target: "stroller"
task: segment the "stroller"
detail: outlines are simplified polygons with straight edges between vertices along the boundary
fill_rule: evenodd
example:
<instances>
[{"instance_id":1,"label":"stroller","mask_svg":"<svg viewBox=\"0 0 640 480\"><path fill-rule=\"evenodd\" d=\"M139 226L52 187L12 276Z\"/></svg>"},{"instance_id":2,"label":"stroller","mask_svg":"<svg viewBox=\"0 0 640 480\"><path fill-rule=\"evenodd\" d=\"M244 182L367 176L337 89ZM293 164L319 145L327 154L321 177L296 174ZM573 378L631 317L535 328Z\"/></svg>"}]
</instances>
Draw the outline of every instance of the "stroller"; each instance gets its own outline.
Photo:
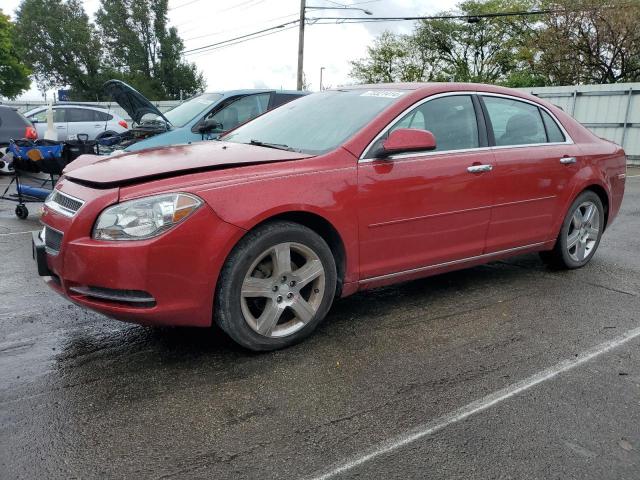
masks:
<instances>
[{"instance_id":1,"label":"stroller","mask_svg":"<svg viewBox=\"0 0 640 480\"><path fill-rule=\"evenodd\" d=\"M88 141L88 136L79 134L77 140L71 140L64 142L60 142L42 139L34 141L24 139L11 141L3 160L8 161L12 158L13 162L14 177L4 191L0 198L18 202L14 214L20 219L26 219L30 213L24 203L33 202L44 202L53 189L57 180L61 175L64 167L79 156L86 153L96 153L96 141ZM41 183L39 187L27 186L21 181L21 177L31 179ZM16 186L16 194L7 197L7 193L14 182ZM49 178L36 177L37 172L48 174ZM43 188L49 184L52 188Z\"/></svg>"}]
</instances>

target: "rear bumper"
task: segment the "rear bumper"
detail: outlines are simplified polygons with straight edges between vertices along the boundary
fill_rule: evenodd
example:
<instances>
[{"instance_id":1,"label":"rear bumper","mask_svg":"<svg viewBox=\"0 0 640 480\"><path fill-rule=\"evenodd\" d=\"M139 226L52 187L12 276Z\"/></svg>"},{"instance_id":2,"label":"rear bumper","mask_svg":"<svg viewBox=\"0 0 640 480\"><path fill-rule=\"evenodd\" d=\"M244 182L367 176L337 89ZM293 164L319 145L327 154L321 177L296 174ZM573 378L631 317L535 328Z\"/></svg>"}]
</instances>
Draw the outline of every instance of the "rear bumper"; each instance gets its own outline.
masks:
<instances>
[{"instance_id":1,"label":"rear bumper","mask_svg":"<svg viewBox=\"0 0 640 480\"><path fill-rule=\"evenodd\" d=\"M215 287L219 272L229 251L244 231L219 219L207 205L202 206L189 219L156 238L138 241L97 241L90 237L91 228L78 228L74 223L86 221L80 211L75 219L65 218L49 210L43 217L43 223L64 233L59 252L55 255L47 253L41 238L36 234L33 238L33 250L39 274L47 277L46 282L55 291L77 304L119 320L149 325L211 326ZM92 217L85 225L92 225L96 217Z\"/></svg>"}]
</instances>

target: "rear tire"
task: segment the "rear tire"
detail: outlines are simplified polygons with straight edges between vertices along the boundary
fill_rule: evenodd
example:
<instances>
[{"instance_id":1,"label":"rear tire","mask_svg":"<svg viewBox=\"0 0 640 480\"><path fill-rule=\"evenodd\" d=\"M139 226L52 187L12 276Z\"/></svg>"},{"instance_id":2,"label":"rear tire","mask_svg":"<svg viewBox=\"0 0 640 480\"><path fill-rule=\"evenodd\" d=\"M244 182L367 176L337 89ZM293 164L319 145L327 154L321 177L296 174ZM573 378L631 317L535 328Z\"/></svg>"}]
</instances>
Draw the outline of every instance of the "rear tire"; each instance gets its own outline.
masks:
<instances>
[{"instance_id":1,"label":"rear tire","mask_svg":"<svg viewBox=\"0 0 640 480\"><path fill-rule=\"evenodd\" d=\"M561 229L553 249L549 251L541 252L540 255L543 261L554 268L563 269L572 269L581 268L589 262L598 248L604 228L604 209L601 200L595 192L588 190L581 193L572 204L566 215Z\"/></svg>"},{"instance_id":2,"label":"rear tire","mask_svg":"<svg viewBox=\"0 0 640 480\"><path fill-rule=\"evenodd\" d=\"M250 232L236 245L226 261L219 278L215 301L215 321L234 341L251 350L258 351L270 351L290 346L309 336L324 318L331 307L336 291L337 275L335 261L329 247L322 237L307 227L289 221L279 221L266 224Z\"/></svg>"}]
</instances>

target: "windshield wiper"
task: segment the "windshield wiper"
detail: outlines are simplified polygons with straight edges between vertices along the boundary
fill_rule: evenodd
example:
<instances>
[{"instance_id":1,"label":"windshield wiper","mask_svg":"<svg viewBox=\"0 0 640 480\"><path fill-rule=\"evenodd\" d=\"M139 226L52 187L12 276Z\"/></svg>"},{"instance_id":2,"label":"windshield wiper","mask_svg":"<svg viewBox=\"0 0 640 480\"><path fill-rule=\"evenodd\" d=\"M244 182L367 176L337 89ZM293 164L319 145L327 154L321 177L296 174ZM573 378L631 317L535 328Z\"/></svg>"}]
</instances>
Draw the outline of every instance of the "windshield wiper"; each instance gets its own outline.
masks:
<instances>
[{"instance_id":1,"label":"windshield wiper","mask_svg":"<svg viewBox=\"0 0 640 480\"><path fill-rule=\"evenodd\" d=\"M263 142L258 140L253 139L248 142L252 145L259 146L276 149L288 151L297 151L290 146L283 144L271 143L267 142Z\"/></svg>"}]
</instances>

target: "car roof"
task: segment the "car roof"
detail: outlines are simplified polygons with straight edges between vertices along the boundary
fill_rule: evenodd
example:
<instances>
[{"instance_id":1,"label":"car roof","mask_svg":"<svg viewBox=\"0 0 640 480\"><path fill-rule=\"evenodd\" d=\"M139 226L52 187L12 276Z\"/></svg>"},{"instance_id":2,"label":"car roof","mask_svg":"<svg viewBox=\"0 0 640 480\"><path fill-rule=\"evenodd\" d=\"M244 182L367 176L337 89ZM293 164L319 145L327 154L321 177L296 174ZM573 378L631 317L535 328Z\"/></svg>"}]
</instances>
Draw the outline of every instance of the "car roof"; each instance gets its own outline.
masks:
<instances>
[{"instance_id":1,"label":"car roof","mask_svg":"<svg viewBox=\"0 0 640 480\"><path fill-rule=\"evenodd\" d=\"M237 95L257 94L262 93L270 93L291 94L304 95L309 93L309 92L294 90L263 89L238 89L236 90L204 92L210 94L220 94L226 97Z\"/></svg>"},{"instance_id":2,"label":"car roof","mask_svg":"<svg viewBox=\"0 0 640 480\"><path fill-rule=\"evenodd\" d=\"M90 104L72 103L56 103L51 105L54 108L69 107L76 108L81 108L101 110L105 111L109 109L104 106ZM41 109L45 109L48 108L48 105L41 105L31 109L30 111Z\"/></svg>"},{"instance_id":3,"label":"car roof","mask_svg":"<svg viewBox=\"0 0 640 480\"><path fill-rule=\"evenodd\" d=\"M540 104L540 99L525 92L506 87L495 85L477 83L455 82L409 82L407 83L386 83L372 84L352 85L336 88L332 90L403 90L433 94L438 93L461 91L473 91L489 93L497 93L535 100Z\"/></svg>"}]
</instances>

